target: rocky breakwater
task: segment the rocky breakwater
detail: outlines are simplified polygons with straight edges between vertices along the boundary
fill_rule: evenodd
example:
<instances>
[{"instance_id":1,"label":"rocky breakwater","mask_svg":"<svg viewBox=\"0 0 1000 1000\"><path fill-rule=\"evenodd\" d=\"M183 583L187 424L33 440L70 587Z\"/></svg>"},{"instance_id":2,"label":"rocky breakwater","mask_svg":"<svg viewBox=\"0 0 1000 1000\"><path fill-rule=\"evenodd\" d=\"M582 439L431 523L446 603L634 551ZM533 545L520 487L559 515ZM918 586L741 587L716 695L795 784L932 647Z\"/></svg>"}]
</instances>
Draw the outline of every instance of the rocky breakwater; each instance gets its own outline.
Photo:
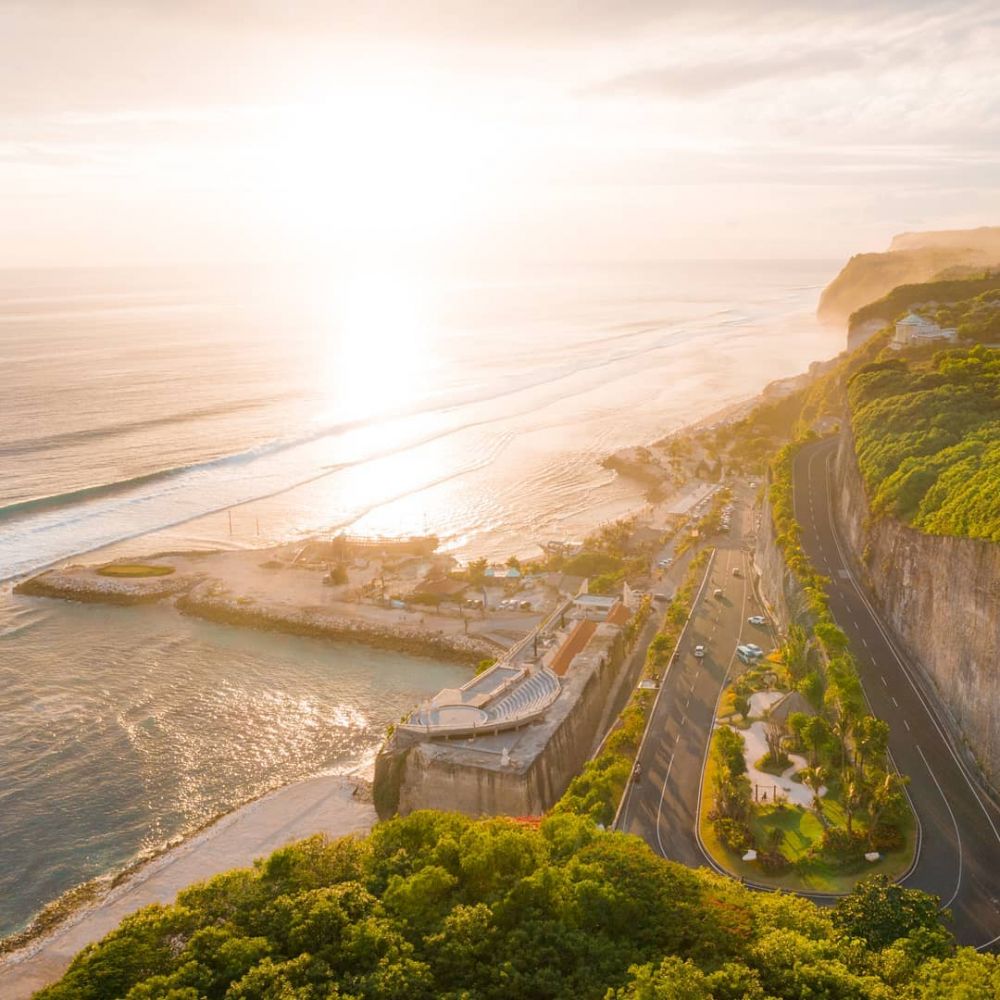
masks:
<instances>
[{"instance_id":1,"label":"rocky breakwater","mask_svg":"<svg viewBox=\"0 0 1000 1000\"><path fill-rule=\"evenodd\" d=\"M949 711L956 740L977 763L995 788L1000 778L1000 717L996 707L1000 702L1000 545L973 539L923 534L889 517L875 518L871 512L849 429L842 430L835 465L834 508L839 530L870 593L912 660L924 673L924 682L932 684Z\"/></svg>"},{"instance_id":2,"label":"rocky breakwater","mask_svg":"<svg viewBox=\"0 0 1000 1000\"><path fill-rule=\"evenodd\" d=\"M122 605L136 605L154 603L188 591L203 579L201 575L179 574L152 576L142 578L105 576L93 567L78 565L48 571L14 586L14 592L19 594L83 602Z\"/></svg>"},{"instance_id":3,"label":"rocky breakwater","mask_svg":"<svg viewBox=\"0 0 1000 1000\"><path fill-rule=\"evenodd\" d=\"M380 623L341 615L321 606L300 606L287 602L269 602L245 596L238 596L215 583L207 582L199 585L177 599L175 606L183 613L214 622L302 636L361 643L372 647L472 664L486 657L495 657L500 649L496 644L482 637L425 629L400 623Z\"/></svg>"}]
</instances>

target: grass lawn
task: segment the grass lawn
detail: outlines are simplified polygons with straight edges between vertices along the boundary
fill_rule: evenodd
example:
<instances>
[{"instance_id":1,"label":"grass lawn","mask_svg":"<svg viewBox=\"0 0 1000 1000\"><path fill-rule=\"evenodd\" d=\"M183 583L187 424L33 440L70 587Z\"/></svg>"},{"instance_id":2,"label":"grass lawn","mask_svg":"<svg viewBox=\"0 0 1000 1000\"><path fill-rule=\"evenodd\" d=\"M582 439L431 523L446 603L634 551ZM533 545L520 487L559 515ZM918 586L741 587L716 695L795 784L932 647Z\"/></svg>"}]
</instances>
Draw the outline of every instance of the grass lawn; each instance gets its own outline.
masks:
<instances>
[{"instance_id":1,"label":"grass lawn","mask_svg":"<svg viewBox=\"0 0 1000 1000\"><path fill-rule=\"evenodd\" d=\"M846 893L862 878L871 874L885 874L892 878L901 877L912 863L916 844L915 823L911 816L903 827L904 848L885 855L876 863L863 862L851 867L835 867L823 861L811 862L805 870L792 870L777 876L764 872L757 862L744 862L739 854L731 851L719 841L708 815L712 806L711 792L715 771L715 762L709 757L705 770L699 825L702 843L716 864L733 876L763 885L798 892ZM782 852L792 862L806 858L811 846L822 837L823 827L813 811L797 806L788 806L778 810L766 806L751 824L755 836L761 844L768 829L777 827L783 831ZM824 800L824 814L831 825L844 826L845 818L842 806L834 799Z\"/></svg>"},{"instance_id":2,"label":"grass lawn","mask_svg":"<svg viewBox=\"0 0 1000 1000\"><path fill-rule=\"evenodd\" d=\"M174 566L133 563L115 563L100 567L97 571L99 575L110 577L133 578L155 577L169 575L175 572Z\"/></svg>"}]
</instances>

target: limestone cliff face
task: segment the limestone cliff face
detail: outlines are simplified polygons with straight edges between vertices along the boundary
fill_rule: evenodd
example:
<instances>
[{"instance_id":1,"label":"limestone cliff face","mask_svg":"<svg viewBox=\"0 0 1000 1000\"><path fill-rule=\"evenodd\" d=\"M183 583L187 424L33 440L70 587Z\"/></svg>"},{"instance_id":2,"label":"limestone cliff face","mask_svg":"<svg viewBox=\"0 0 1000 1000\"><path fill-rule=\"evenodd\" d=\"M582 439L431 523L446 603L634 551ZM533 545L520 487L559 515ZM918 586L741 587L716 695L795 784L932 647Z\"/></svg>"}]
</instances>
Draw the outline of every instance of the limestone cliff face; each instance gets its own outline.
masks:
<instances>
[{"instance_id":1,"label":"limestone cliff face","mask_svg":"<svg viewBox=\"0 0 1000 1000\"><path fill-rule=\"evenodd\" d=\"M835 467L837 488L833 501L840 530L880 611L947 707L969 750L994 786L1000 779L1000 614L1000 545L971 539L926 535L890 518L872 517L848 428L842 429Z\"/></svg>"},{"instance_id":2,"label":"limestone cliff face","mask_svg":"<svg viewBox=\"0 0 1000 1000\"><path fill-rule=\"evenodd\" d=\"M758 579L759 591L781 631L786 631L790 623L803 623L806 614L804 594L798 580L786 565L782 551L777 545L771 509L767 494L771 482L768 477L754 555L754 566Z\"/></svg>"},{"instance_id":3,"label":"limestone cliff face","mask_svg":"<svg viewBox=\"0 0 1000 1000\"><path fill-rule=\"evenodd\" d=\"M834 280L825 288L820 298L817 313L824 322L846 323L853 312L885 295L898 285L925 282L945 272L955 271L954 276L967 269L980 269L1000 264L1000 227L982 227L977 229L954 231L907 233L895 236L887 252L858 254L851 258ZM855 343L863 342L864 332L859 329L851 332Z\"/></svg>"}]
</instances>

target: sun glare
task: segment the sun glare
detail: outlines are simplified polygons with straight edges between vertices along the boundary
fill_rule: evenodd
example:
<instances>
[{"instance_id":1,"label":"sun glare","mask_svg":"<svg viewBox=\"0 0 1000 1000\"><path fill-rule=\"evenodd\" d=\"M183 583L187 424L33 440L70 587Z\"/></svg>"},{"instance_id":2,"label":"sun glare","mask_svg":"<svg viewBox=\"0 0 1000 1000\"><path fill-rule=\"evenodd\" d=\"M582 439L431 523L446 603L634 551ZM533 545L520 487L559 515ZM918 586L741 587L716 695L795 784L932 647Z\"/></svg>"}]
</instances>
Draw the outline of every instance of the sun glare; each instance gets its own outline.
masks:
<instances>
[{"instance_id":1,"label":"sun glare","mask_svg":"<svg viewBox=\"0 0 1000 1000\"><path fill-rule=\"evenodd\" d=\"M496 159L489 154L493 137L453 101L401 83L394 87L358 88L305 102L283 112L264 165L265 183L281 205L288 223L320 251L335 245L340 252L384 258L403 248L431 244L448 236L475 212L484 187L484 175Z\"/></svg>"}]
</instances>

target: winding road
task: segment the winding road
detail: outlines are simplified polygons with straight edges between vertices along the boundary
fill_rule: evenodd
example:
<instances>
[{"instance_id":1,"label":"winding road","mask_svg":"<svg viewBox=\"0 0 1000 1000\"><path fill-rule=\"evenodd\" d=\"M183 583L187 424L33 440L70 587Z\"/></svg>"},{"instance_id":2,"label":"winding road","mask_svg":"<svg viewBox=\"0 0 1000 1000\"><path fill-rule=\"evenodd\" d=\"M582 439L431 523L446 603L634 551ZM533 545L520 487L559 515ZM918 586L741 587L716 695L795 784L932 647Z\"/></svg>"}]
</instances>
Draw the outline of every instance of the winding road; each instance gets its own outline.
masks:
<instances>
[{"instance_id":1,"label":"winding road","mask_svg":"<svg viewBox=\"0 0 1000 1000\"><path fill-rule=\"evenodd\" d=\"M871 710L891 725L890 752L897 768L911 779L907 790L919 824L919 846L915 864L903 883L937 895L952 914L952 927L960 943L994 951L1000 941L1000 812L959 753L936 698L880 616L856 576L833 519L830 481L835 442L827 440L800 449L793 468L795 514L801 526L803 547L817 569L832 581L829 591L831 612L850 640ZM616 820L616 829L637 834L663 856L690 866L714 865L701 846L696 829L703 769L719 696L733 667L736 644L749 640L766 644L745 620L761 608L750 583L749 563L742 539L752 530L753 509L745 490L738 490L735 528L716 549L674 657L660 687L640 753L642 778L628 787ZM692 655L696 643L707 647L704 659Z\"/></svg>"},{"instance_id":2,"label":"winding road","mask_svg":"<svg viewBox=\"0 0 1000 1000\"><path fill-rule=\"evenodd\" d=\"M877 611L857 577L836 525L831 507L833 458L836 441L827 439L798 451L793 470L795 513L801 527L802 546L817 569L832 581L829 591L831 612L849 638L872 711L891 725L890 752L899 770L910 778L908 791L920 825L920 851L915 865L904 884L936 894L953 913L953 928L960 942L982 949L995 947L1000 939L1000 811L985 793L955 746L936 698Z\"/></svg>"}]
</instances>

